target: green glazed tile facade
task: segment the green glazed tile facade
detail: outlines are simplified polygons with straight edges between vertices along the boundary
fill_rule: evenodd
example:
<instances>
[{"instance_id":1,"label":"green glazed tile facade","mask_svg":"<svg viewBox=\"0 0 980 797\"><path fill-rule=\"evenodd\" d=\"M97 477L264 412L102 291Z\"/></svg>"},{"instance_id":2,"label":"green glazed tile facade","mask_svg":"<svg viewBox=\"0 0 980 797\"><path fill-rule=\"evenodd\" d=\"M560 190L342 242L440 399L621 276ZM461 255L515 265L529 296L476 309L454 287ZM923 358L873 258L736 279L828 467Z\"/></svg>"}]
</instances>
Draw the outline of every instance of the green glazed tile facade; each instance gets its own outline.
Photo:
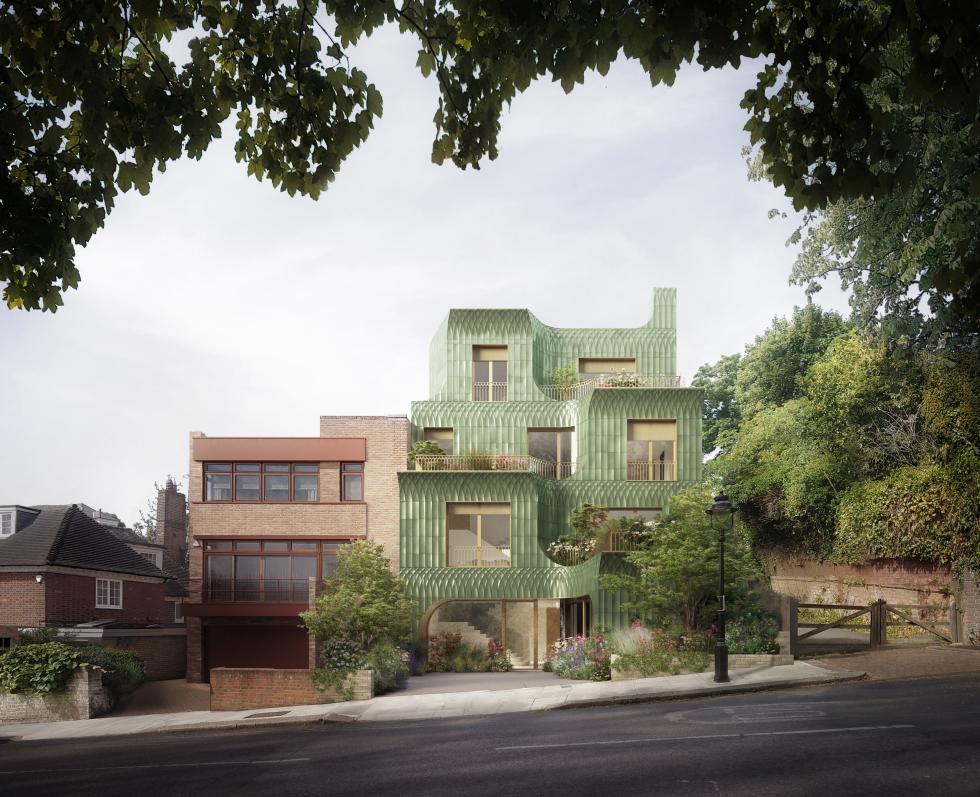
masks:
<instances>
[{"instance_id":1,"label":"green glazed tile facade","mask_svg":"<svg viewBox=\"0 0 980 797\"><path fill-rule=\"evenodd\" d=\"M413 438L420 439L425 427L453 428L455 454L484 450L493 454L528 454L527 429L574 427L575 473L565 480L551 481L523 471L407 471L399 474L401 525L401 575L424 611L448 599L591 598L594 627L617 628L630 620L622 605L626 596L599 588L599 575L623 568L623 554L602 554L576 567L564 567L549 559L546 547L566 530L570 509L585 501L620 508L665 508L673 493L700 480L702 391L694 388L601 388L569 401L552 400L538 387L549 383L554 368L577 363L578 358L634 358L638 374L669 376L676 375L676 295L674 289L654 289L649 323L633 329L559 329L544 325L527 310L452 310L440 326L430 347L430 398L412 404ZM509 502L511 506L511 568L446 567L446 504L450 502ZM676 420L676 481L626 481L627 425L628 420ZM481 345L508 346L507 401L472 401L472 347Z\"/></svg>"}]
</instances>

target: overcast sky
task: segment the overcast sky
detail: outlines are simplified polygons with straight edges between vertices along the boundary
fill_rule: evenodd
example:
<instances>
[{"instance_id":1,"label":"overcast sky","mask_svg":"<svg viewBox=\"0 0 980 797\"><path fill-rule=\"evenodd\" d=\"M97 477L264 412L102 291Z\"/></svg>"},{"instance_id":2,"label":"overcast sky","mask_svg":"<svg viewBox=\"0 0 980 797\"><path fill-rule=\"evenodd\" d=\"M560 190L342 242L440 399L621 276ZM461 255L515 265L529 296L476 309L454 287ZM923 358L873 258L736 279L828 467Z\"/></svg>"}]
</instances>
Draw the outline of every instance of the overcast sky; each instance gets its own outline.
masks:
<instances>
[{"instance_id":1,"label":"overcast sky","mask_svg":"<svg viewBox=\"0 0 980 797\"><path fill-rule=\"evenodd\" d=\"M131 525L159 480L188 473L188 431L219 435L317 435L319 414L408 414L410 401L426 397L428 342L449 307L528 307L545 323L556 326L635 326L646 322L651 286L678 288L678 366L686 381L701 364L742 348L778 316L805 302L802 290L786 282L796 251L785 246L797 218L769 220L768 209L791 207L769 184L749 183L740 150L747 141L740 101L758 66L703 73L697 66L683 70L673 87L652 89L638 65L621 61L566 96L556 84L541 82L517 99L504 117L499 160L466 172L429 162L437 84L417 74L414 40L385 28L357 50L354 60L382 90L385 116L319 201L287 196L249 177L234 160L231 136L215 143L201 161L182 160L154 179L150 196L123 195L104 228L77 257L83 280L56 315L0 310L0 342L6 386L0 393L4 429L0 459L0 503L84 502L117 513ZM846 300L834 285L819 294L822 305L846 311Z\"/></svg>"}]
</instances>

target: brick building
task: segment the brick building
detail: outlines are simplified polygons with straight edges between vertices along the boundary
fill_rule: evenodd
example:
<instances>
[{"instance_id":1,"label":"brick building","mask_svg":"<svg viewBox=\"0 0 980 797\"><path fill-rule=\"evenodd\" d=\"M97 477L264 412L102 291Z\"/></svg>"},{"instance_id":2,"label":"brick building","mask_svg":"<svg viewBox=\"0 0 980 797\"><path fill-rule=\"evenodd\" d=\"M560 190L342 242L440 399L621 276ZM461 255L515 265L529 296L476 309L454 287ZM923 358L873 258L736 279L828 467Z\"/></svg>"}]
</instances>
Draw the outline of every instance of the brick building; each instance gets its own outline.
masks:
<instances>
[{"instance_id":1,"label":"brick building","mask_svg":"<svg viewBox=\"0 0 980 797\"><path fill-rule=\"evenodd\" d=\"M320 437L297 438L211 437L196 432L191 434L189 483L190 579L183 610L187 631L187 679L207 681L213 667L309 668L316 655L297 615L306 610L323 577L332 574L338 549L352 540L371 539L382 544L394 567L398 567L399 511L397 471L404 468L410 435L408 419L402 416L325 416L320 419Z\"/></svg>"},{"instance_id":2,"label":"brick building","mask_svg":"<svg viewBox=\"0 0 980 797\"><path fill-rule=\"evenodd\" d=\"M38 508L18 508L27 516L16 532L0 541L0 625L18 627L65 626L102 621L120 621L129 623L162 624L168 621L168 609L165 599L165 574L114 536L111 531L91 518L76 505Z\"/></svg>"}]
</instances>

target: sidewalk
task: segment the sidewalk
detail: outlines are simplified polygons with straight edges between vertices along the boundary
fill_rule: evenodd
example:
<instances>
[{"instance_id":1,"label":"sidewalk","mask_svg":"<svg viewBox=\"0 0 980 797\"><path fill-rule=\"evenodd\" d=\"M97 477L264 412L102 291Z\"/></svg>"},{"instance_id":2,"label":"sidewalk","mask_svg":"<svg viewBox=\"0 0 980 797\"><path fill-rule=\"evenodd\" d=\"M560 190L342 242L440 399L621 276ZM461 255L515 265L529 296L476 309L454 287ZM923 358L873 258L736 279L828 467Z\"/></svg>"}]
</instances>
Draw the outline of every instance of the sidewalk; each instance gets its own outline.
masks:
<instances>
[{"instance_id":1,"label":"sidewalk","mask_svg":"<svg viewBox=\"0 0 980 797\"><path fill-rule=\"evenodd\" d=\"M959 647L945 645L903 646L890 644L873 650L855 653L830 655L808 658L808 662L827 669L846 671L859 670L865 672L870 680L880 680L928 677L974 672L980 673L980 649Z\"/></svg>"},{"instance_id":2,"label":"sidewalk","mask_svg":"<svg viewBox=\"0 0 980 797\"><path fill-rule=\"evenodd\" d=\"M356 722L433 719L579 707L583 706L679 699L781 688L826 684L864 677L862 672L828 670L808 663L797 662L788 666L732 670L730 684L714 684L712 672L614 682L578 682L500 690L411 694L397 693L368 700L319 705L222 712L201 711L133 716L113 716L88 720L0 726L0 739L29 741L183 731L275 726L323 722Z\"/></svg>"}]
</instances>

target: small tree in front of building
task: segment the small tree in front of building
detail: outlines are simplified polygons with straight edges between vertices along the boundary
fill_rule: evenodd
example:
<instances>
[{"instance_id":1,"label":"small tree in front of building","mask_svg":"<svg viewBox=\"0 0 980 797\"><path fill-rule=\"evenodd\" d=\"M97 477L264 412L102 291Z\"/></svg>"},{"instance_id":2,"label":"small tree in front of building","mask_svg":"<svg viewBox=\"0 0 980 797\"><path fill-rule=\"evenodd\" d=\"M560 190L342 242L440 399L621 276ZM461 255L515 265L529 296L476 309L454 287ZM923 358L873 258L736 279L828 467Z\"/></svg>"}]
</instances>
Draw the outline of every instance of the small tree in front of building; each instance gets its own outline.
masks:
<instances>
[{"instance_id":1,"label":"small tree in front of building","mask_svg":"<svg viewBox=\"0 0 980 797\"><path fill-rule=\"evenodd\" d=\"M627 561L633 567L634 573L602 576L603 588L625 590L631 596L627 606L644 619L656 625L674 628L680 627L689 632L705 629L709 614L716 609L718 586L718 532L712 529L705 511L712 503L711 490L707 485L684 490L671 498L668 512L656 522L639 549L628 554ZM736 616L740 606L749 599L752 586L762 583L764 576L752 552L748 538L740 523L736 523L735 529L726 535L725 558L725 591L729 608Z\"/></svg>"},{"instance_id":2,"label":"small tree in front of building","mask_svg":"<svg viewBox=\"0 0 980 797\"><path fill-rule=\"evenodd\" d=\"M314 608L300 615L307 631L321 640L320 666L313 675L322 687L333 687L349 695L349 674L366 665L375 670L377 686L381 689L394 688L408 673L407 647L411 638L416 602L407 595L399 578L391 572L390 563L379 544L369 541L357 541L339 550L336 574L324 579L324 591L315 599Z\"/></svg>"}]
</instances>

